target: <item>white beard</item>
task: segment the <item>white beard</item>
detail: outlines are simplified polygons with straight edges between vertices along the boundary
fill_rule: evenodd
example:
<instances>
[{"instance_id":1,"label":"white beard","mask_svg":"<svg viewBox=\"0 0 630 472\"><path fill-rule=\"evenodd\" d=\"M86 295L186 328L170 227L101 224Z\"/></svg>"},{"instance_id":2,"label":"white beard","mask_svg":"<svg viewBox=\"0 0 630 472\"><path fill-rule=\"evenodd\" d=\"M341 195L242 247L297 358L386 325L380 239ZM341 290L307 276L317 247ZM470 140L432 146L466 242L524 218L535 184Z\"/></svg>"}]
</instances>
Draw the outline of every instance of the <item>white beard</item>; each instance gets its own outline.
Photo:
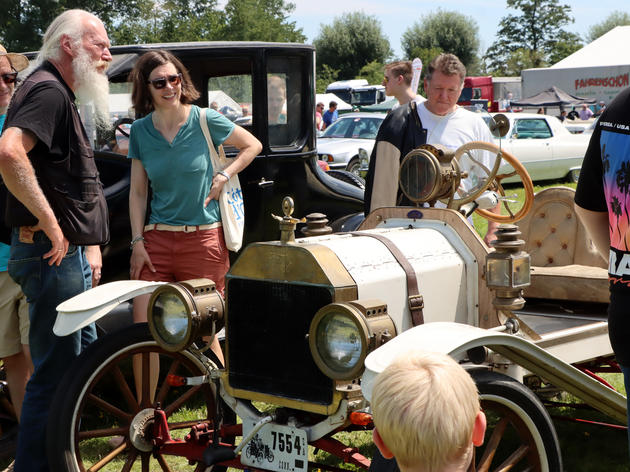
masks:
<instances>
[{"instance_id":1,"label":"white beard","mask_svg":"<svg viewBox=\"0 0 630 472\"><path fill-rule=\"evenodd\" d=\"M80 102L84 104L92 103L94 107L94 115L97 128L101 131L106 131L110 129L111 125L109 113L109 84L108 79L105 73L98 70L101 65L108 65L101 61L93 61L89 56L85 50L81 49L79 55L72 61L72 66L75 82L77 85L75 93Z\"/></svg>"}]
</instances>

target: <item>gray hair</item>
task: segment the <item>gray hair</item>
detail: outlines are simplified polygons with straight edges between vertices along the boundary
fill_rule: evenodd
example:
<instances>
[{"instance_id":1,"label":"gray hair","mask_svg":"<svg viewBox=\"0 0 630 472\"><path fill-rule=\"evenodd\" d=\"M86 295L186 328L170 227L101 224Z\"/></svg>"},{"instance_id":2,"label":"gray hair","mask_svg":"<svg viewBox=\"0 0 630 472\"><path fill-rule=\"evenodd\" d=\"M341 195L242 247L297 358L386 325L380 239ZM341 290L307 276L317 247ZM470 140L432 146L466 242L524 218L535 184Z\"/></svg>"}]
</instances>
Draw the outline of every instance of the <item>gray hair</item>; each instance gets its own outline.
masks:
<instances>
[{"instance_id":1,"label":"gray hair","mask_svg":"<svg viewBox=\"0 0 630 472\"><path fill-rule=\"evenodd\" d=\"M65 35L69 36L75 44L80 41L84 30L84 19L87 17L96 17L87 11L79 9L72 9L64 12L57 16L49 26L44 34L42 46L36 60L38 64L46 60L61 60L61 38Z\"/></svg>"},{"instance_id":2,"label":"gray hair","mask_svg":"<svg viewBox=\"0 0 630 472\"><path fill-rule=\"evenodd\" d=\"M425 79L430 82L435 71L438 71L443 74L449 76L458 75L460 79L460 84L463 84L466 76L466 69L465 67L458 57L453 54L447 53L441 53L429 63L428 69Z\"/></svg>"}]
</instances>

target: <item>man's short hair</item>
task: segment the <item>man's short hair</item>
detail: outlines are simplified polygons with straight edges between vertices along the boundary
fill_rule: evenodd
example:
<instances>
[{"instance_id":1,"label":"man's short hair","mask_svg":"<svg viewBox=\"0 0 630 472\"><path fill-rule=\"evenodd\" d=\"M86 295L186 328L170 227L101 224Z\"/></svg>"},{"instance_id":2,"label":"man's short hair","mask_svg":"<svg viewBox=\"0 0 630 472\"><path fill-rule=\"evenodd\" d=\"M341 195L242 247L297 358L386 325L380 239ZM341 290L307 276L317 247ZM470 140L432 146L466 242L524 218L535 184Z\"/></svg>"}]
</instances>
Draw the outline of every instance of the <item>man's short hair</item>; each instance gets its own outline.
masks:
<instances>
[{"instance_id":1,"label":"man's short hair","mask_svg":"<svg viewBox=\"0 0 630 472\"><path fill-rule=\"evenodd\" d=\"M337 107L337 105L338 105L336 101L330 101L329 104L329 108Z\"/></svg>"},{"instance_id":2,"label":"man's short hair","mask_svg":"<svg viewBox=\"0 0 630 472\"><path fill-rule=\"evenodd\" d=\"M438 71L447 76L458 75L460 78L462 84L466 76L466 68L456 55L448 53L441 53L429 63L426 77L426 81L430 81L434 72Z\"/></svg>"},{"instance_id":3,"label":"man's short hair","mask_svg":"<svg viewBox=\"0 0 630 472\"><path fill-rule=\"evenodd\" d=\"M410 87L413 75L412 65L411 61L395 61L385 65L385 71L389 71L394 77L402 76L406 85Z\"/></svg>"},{"instance_id":4,"label":"man's short hair","mask_svg":"<svg viewBox=\"0 0 630 472\"><path fill-rule=\"evenodd\" d=\"M470 449L474 424L480 408L479 396L475 383L467 372L448 355L437 353L417 351L400 356L378 376L374 385L371 403L375 427L383 441L403 468L421 467L428 472L437 471L461 457Z\"/></svg>"}]
</instances>

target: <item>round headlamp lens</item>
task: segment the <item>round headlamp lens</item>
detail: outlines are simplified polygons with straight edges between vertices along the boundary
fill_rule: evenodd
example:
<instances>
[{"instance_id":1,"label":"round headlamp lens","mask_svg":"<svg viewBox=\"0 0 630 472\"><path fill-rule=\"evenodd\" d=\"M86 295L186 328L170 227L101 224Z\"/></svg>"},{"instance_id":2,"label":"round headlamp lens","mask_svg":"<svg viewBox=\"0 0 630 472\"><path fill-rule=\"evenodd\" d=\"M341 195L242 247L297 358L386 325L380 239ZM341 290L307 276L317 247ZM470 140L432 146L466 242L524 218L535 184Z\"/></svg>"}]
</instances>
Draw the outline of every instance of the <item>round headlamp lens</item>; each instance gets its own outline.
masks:
<instances>
[{"instance_id":1,"label":"round headlamp lens","mask_svg":"<svg viewBox=\"0 0 630 472\"><path fill-rule=\"evenodd\" d=\"M362 337L359 328L353 320L347 316L340 313L330 312L322 319L317 327L316 338L317 349L323 361L332 371L345 372L353 370L361 360L362 350Z\"/></svg>"},{"instance_id":2,"label":"round headlamp lens","mask_svg":"<svg viewBox=\"0 0 630 472\"><path fill-rule=\"evenodd\" d=\"M153 306L153 322L156 331L165 343L173 345L179 344L185 341L188 332L189 322L188 310L182 299L173 292L163 292L156 297Z\"/></svg>"}]
</instances>

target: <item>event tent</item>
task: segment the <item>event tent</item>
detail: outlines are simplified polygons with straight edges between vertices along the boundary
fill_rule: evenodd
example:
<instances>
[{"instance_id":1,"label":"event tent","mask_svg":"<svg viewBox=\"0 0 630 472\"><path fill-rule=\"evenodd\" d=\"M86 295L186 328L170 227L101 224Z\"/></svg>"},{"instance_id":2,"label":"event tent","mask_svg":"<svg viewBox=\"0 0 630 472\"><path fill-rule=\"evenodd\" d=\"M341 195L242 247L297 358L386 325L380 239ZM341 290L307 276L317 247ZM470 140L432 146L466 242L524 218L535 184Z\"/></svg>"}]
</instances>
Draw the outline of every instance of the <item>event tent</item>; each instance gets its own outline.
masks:
<instances>
[{"instance_id":1,"label":"event tent","mask_svg":"<svg viewBox=\"0 0 630 472\"><path fill-rule=\"evenodd\" d=\"M575 96L568 93L553 85L552 87L533 96L517 100L512 100L510 105L525 107L545 107L579 105L584 103L589 104L597 103L595 99L584 98Z\"/></svg>"},{"instance_id":2,"label":"event tent","mask_svg":"<svg viewBox=\"0 0 630 472\"><path fill-rule=\"evenodd\" d=\"M522 71L523 96L531 96L548 88L552 84L573 95L589 98L607 103L622 90L630 85L630 48L626 47L630 40L630 26L618 26L594 41L550 67L542 69L527 69Z\"/></svg>"},{"instance_id":3,"label":"event tent","mask_svg":"<svg viewBox=\"0 0 630 472\"><path fill-rule=\"evenodd\" d=\"M352 106L346 102L342 100L336 95L332 93L323 93L321 94L316 94L316 103L320 102L324 103L325 110L327 110L331 101L337 102L337 109L339 112L344 111L352 111Z\"/></svg>"}]
</instances>

